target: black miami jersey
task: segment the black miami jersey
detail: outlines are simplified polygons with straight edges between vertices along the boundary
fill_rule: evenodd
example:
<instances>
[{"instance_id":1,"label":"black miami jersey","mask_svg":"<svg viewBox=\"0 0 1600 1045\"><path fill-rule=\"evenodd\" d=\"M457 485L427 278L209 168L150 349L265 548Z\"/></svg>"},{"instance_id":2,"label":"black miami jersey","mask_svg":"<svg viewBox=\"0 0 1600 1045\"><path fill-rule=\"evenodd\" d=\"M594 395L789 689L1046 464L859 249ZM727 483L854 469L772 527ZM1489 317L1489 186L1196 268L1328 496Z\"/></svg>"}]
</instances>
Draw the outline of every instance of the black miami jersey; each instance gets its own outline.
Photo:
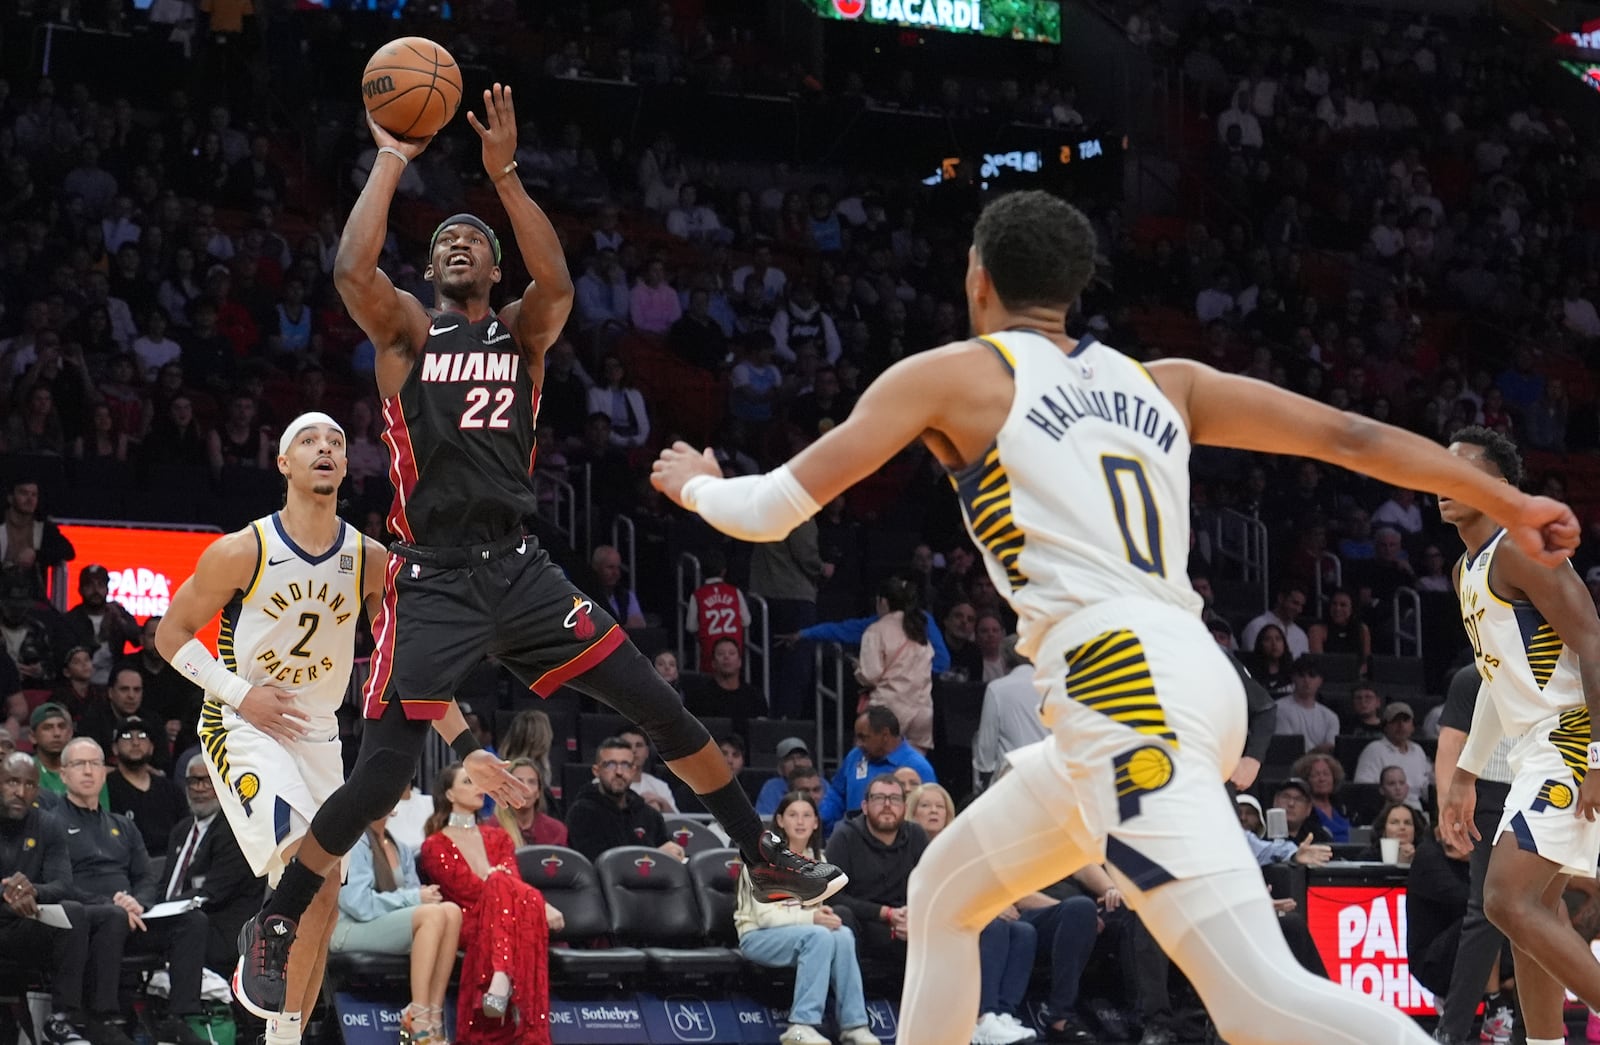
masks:
<instances>
[{"instance_id":1,"label":"black miami jersey","mask_svg":"<svg viewBox=\"0 0 1600 1045\"><path fill-rule=\"evenodd\" d=\"M462 312L446 311L432 316L428 336L399 394L384 401L385 442L389 448L395 497L387 528L405 543L421 546L448 547L485 543L521 530L523 517L533 515L538 505L531 485L539 394L510 329L493 314L473 323Z\"/></svg>"}]
</instances>

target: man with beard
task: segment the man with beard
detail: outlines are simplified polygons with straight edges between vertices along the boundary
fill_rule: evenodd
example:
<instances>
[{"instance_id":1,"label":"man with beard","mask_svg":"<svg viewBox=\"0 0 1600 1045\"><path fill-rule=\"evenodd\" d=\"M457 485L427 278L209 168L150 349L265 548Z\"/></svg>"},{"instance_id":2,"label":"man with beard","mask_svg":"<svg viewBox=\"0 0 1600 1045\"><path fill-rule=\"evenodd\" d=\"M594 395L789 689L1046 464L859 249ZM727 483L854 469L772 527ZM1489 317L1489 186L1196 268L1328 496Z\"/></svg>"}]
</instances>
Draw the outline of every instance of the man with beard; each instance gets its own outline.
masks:
<instances>
[{"instance_id":1,"label":"man with beard","mask_svg":"<svg viewBox=\"0 0 1600 1045\"><path fill-rule=\"evenodd\" d=\"M123 719L114 730L112 750L116 758L116 770L108 774L107 781L111 811L129 817L139 829L151 858L159 858L167 853L166 842L168 833L183 815L184 809L178 793L168 776L152 768L153 739L143 719L136 715Z\"/></svg>"},{"instance_id":2,"label":"man with beard","mask_svg":"<svg viewBox=\"0 0 1600 1045\"><path fill-rule=\"evenodd\" d=\"M163 839L168 860L163 872L162 900L204 898L199 910L207 917L209 929L206 945L206 967L216 970L231 969L238 962L238 930L258 910L266 881L251 870L227 817L218 815L222 808L207 767L201 759L193 759L186 768L185 781L188 813Z\"/></svg>"},{"instance_id":3,"label":"man with beard","mask_svg":"<svg viewBox=\"0 0 1600 1045\"><path fill-rule=\"evenodd\" d=\"M108 601L109 573L104 565L92 564L85 567L79 576L80 603L65 615L76 642L92 650L93 674L90 681L97 686L106 686L109 682L111 667L123 657L127 647L141 643L141 630L136 621L120 603Z\"/></svg>"},{"instance_id":4,"label":"man with beard","mask_svg":"<svg viewBox=\"0 0 1600 1045\"><path fill-rule=\"evenodd\" d=\"M160 720L146 705L145 690L141 674L132 667L125 666L115 669L105 700L92 704L79 721L78 735L89 737L101 745L103 750L114 751L117 735L128 719L137 717L142 722L149 722L154 731L149 734L151 745L151 761L158 768L164 769L170 761L171 749L167 730L155 724Z\"/></svg>"},{"instance_id":5,"label":"man with beard","mask_svg":"<svg viewBox=\"0 0 1600 1045\"><path fill-rule=\"evenodd\" d=\"M111 905L87 906L69 898L72 875L65 830L59 820L33 806L39 785L38 767L27 755L15 752L0 759L0 909L0 952L15 955L48 955L52 1009L44 1024L43 1045L73 1045L87 1040L98 1045L129 1045L129 1039L106 1018L116 1014L120 947L104 947L104 927L125 918L121 910ZM71 926L68 930L47 926L37 918L39 904L60 904ZM86 977L91 959L94 963L90 999L85 999ZM90 1000L92 1016L83 1007Z\"/></svg>"},{"instance_id":6,"label":"man with beard","mask_svg":"<svg viewBox=\"0 0 1600 1045\"><path fill-rule=\"evenodd\" d=\"M634 748L626 738L615 736L602 740L592 769L597 786L581 788L571 804L566 817L570 846L593 861L606 850L627 845L654 846L680 860L684 857L683 849L670 839L661 814L631 788L636 773L643 768L637 765Z\"/></svg>"}]
</instances>

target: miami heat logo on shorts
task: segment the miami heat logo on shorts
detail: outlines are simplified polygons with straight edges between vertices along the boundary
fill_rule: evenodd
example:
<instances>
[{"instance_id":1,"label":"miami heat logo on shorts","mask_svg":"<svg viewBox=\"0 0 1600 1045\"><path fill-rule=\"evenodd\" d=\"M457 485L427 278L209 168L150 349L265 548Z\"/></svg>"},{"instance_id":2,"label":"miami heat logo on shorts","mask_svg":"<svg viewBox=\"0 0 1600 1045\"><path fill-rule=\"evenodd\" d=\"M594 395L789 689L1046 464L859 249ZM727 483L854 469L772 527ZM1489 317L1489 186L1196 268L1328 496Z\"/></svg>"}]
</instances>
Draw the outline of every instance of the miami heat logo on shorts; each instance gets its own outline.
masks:
<instances>
[{"instance_id":1,"label":"miami heat logo on shorts","mask_svg":"<svg viewBox=\"0 0 1600 1045\"><path fill-rule=\"evenodd\" d=\"M589 612L592 607L592 603L577 596L573 596L573 608L567 615L563 622L564 627L573 630L575 636L580 639L588 639L593 637L596 629Z\"/></svg>"}]
</instances>

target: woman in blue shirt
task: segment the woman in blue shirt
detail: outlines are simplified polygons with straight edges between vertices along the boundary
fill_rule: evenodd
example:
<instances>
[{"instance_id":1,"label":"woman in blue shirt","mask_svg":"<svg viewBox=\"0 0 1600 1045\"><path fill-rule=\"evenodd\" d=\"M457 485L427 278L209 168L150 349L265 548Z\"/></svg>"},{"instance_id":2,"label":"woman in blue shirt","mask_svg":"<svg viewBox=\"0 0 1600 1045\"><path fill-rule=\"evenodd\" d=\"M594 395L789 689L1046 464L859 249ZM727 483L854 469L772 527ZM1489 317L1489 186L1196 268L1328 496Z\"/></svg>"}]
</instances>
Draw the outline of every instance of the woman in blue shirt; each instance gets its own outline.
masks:
<instances>
[{"instance_id":1,"label":"woman in blue shirt","mask_svg":"<svg viewBox=\"0 0 1600 1045\"><path fill-rule=\"evenodd\" d=\"M442 899L438 886L421 886L415 850L397 843L385 830L388 816L374 822L350 853L347 879L339 894L340 915L330 941L330 952L363 952L410 956L411 1001L402 1014L402 1040L417 1045L444 1043L443 1010L445 994L455 962L462 919L460 907Z\"/></svg>"},{"instance_id":2,"label":"woman in blue shirt","mask_svg":"<svg viewBox=\"0 0 1600 1045\"><path fill-rule=\"evenodd\" d=\"M1320 822L1334 843L1349 843L1351 823L1347 812L1337 795L1345 780L1345 770L1337 759L1327 753L1309 753L1297 760L1291 770L1291 775L1305 780L1311 791L1312 816Z\"/></svg>"}]
</instances>

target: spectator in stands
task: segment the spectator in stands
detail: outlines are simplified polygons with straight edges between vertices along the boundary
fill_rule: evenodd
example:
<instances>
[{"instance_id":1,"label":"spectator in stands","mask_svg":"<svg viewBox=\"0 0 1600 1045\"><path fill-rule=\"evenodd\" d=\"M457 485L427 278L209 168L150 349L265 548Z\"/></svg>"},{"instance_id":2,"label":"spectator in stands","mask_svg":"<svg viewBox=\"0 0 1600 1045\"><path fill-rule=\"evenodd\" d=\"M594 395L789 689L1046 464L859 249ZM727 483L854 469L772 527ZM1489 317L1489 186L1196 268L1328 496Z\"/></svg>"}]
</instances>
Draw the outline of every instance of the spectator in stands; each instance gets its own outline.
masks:
<instances>
[{"instance_id":1,"label":"spectator in stands","mask_svg":"<svg viewBox=\"0 0 1600 1045\"><path fill-rule=\"evenodd\" d=\"M1045 738L1050 735L1039 714L1039 697L1033 686L1033 665L1021 660L1006 676L986 684L978 730L972 742L972 762L975 770L985 782L1001 768L1005 754Z\"/></svg>"},{"instance_id":2,"label":"spectator in stands","mask_svg":"<svg viewBox=\"0 0 1600 1045\"><path fill-rule=\"evenodd\" d=\"M1288 840L1308 840L1321 844L1331 844L1331 837L1318 819L1313 815L1312 796L1311 788L1303 779L1292 777L1280 784L1273 797L1273 807L1285 810L1288 827Z\"/></svg>"},{"instance_id":3,"label":"spectator in stands","mask_svg":"<svg viewBox=\"0 0 1600 1045\"><path fill-rule=\"evenodd\" d=\"M681 696L683 695L683 685L676 653L670 650L661 650L652 659L652 663L659 676Z\"/></svg>"},{"instance_id":4,"label":"spectator in stands","mask_svg":"<svg viewBox=\"0 0 1600 1045\"><path fill-rule=\"evenodd\" d=\"M10 743L12 751L18 750L19 746L27 753L31 753L33 746L32 732L29 722L31 711L28 704L28 698L17 686L15 674L13 669L9 693L4 697L4 718L0 720L0 736Z\"/></svg>"},{"instance_id":5,"label":"spectator in stands","mask_svg":"<svg viewBox=\"0 0 1600 1045\"><path fill-rule=\"evenodd\" d=\"M1373 741L1361 751L1354 779L1359 783L1379 783L1382 770L1390 766L1398 766L1404 769L1410 789L1410 799L1419 804L1433 778L1431 760L1425 750L1411 740L1415 727L1414 715L1409 704L1397 701L1389 704L1383 711L1383 737Z\"/></svg>"},{"instance_id":6,"label":"spectator in stands","mask_svg":"<svg viewBox=\"0 0 1600 1045\"><path fill-rule=\"evenodd\" d=\"M548 783L551 777L550 753L554 742L554 732L549 715L536 707L519 712L513 718L498 746L499 756L508 761L514 761L520 758L531 760L543 782Z\"/></svg>"},{"instance_id":7,"label":"spectator in stands","mask_svg":"<svg viewBox=\"0 0 1600 1045\"><path fill-rule=\"evenodd\" d=\"M827 784L819 770L814 767L798 766L787 776L788 791L801 793L811 798L820 810L821 804L827 792Z\"/></svg>"},{"instance_id":8,"label":"spectator in stands","mask_svg":"<svg viewBox=\"0 0 1600 1045\"><path fill-rule=\"evenodd\" d=\"M149 858L140 831L127 819L102 809L97 799L105 787L107 769L100 746L92 739L80 737L69 742L62 755L62 773L67 799L61 815L68 832L67 846L72 867L71 895L85 905L112 903L126 914L126 934L121 941L107 940L119 952L164 954L168 963L170 979L168 1014L156 1028L158 1040L186 1045L203 1045L184 1017L202 1015L200 989L208 935L207 918L198 909L147 922L141 917L147 908L158 902L161 882L151 871Z\"/></svg>"},{"instance_id":9,"label":"spectator in stands","mask_svg":"<svg viewBox=\"0 0 1600 1045\"><path fill-rule=\"evenodd\" d=\"M907 742L925 754L933 747L932 663L933 652L928 633L930 618L921 607L917 585L903 577L893 576L885 580L877 597L878 619L864 632L855 676L860 688L862 708L869 702L886 706L895 713Z\"/></svg>"},{"instance_id":10,"label":"spectator in stands","mask_svg":"<svg viewBox=\"0 0 1600 1045\"><path fill-rule=\"evenodd\" d=\"M829 1040L818 1032L831 985L843 1045L877 1045L878 1039L870 1033L854 932L829 905L806 909L793 902L775 903L757 901L747 873L741 868L737 886L734 917L741 952L752 962L771 967L796 969L796 982L788 1017L789 1026L780 1039L783 1045L826 1045ZM815 805L808 796L792 793L783 797L772 815L771 829L785 837L791 850L822 860L820 819Z\"/></svg>"},{"instance_id":11,"label":"spectator in stands","mask_svg":"<svg viewBox=\"0 0 1600 1045\"><path fill-rule=\"evenodd\" d=\"M975 644L982 663L981 681L989 683L1004 677L1010 672L1013 666L1006 652L1006 632L1004 623L998 613L985 610L978 614L975 630Z\"/></svg>"},{"instance_id":12,"label":"spectator in stands","mask_svg":"<svg viewBox=\"0 0 1600 1045\"><path fill-rule=\"evenodd\" d=\"M171 779L151 765L154 745L146 724L136 714L119 722L113 732L112 751L116 759L115 771L107 774L106 784L110 800L110 811L128 818L138 826L151 859L166 855L168 835L185 814L183 799Z\"/></svg>"},{"instance_id":13,"label":"spectator in stands","mask_svg":"<svg viewBox=\"0 0 1600 1045\"><path fill-rule=\"evenodd\" d=\"M609 438L613 446L626 449L641 447L648 442L651 429L649 413L643 397L638 389L626 383L625 369L620 356L612 354L606 356L602 364L602 380L589 389L587 410L590 414L603 413L609 417L611 424Z\"/></svg>"},{"instance_id":14,"label":"spectator in stands","mask_svg":"<svg viewBox=\"0 0 1600 1045\"><path fill-rule=\"evenodd\" d=\"M173 739L169 734L177 731L157 724L159 720L145 707L143 680L136 669L124 666L115 670L105 700L90 705L79 723L78 733L96 740L110 750L119 731L128 718L138 716L142 722L149 722L148 740L152 745L153 764L162 769L170 763Z\"/></svg>"},{"instance_id":15,"label":"spectator in stands","mask_svg":"<svg viewBox=\"0 0 1600 1045\"><path fill-rule=\"evenodd\" d=\"M44 703L34 710L29 720L32 735L33 753L40 767L40 787L63 797L68 792L62 771L64 752L74 735L73 723L64 708L54 703ZM109 792L102 792L100 805L101 809L109 809Z\"/></svg>"},{"instance_id":16,"label":"spectator in stands","mask_svg":"<svg viewBox=\"0 0 1600 1045\"><path fill-rule=\"evenodd\" d=\"M652 259L647 265L643 276L630 291L630 319L635 329L648 334L665 335L682 314L682 308L677 292L666 280L665 265L660 259Z\"/></svg>"},{"instance_id":17,"label":"spectator in stands","mask_svg":"<svg viewBox=\"0 0 1600 1045\"><path fill-rule=\"evenodd\" d=\"M40 490L37 481L25 478L13 481L8 494L4 523L0 528L0 593L37 602L46 601L47 575L50 570L75 558L75 550L54 522L40 512Z\"/></svg>"},{"instance_id":18,"label":"spectator in stands","mask_svg":"<svg viewBox=\"0 0 1600 1045\"><path fill-rule=\"evenodd\" d=\"M774 346L771 333L764 329L756 329L741 334L738 346L739 357L730 374L729 411L733 418L750 423L764 423L773 419L782 383L782 372L773 362Z\"/></svg>"},{"instance_id":19,"label":"spectator in stands","mask_svg":"<svg viewBox=\"0 0 1600 1045\"><path fill-rule=\"evenodd\" d=\"M1294 658L1288 652L1286 639L1282 630L1276 623L1265 625L1258 630L1252 652L1245 657L1244 661L1252 677L1275 699L1283 699L1291 696L1294 688L1293 671Z\"/></svg>"},{"instance_id":20,"label":"spectator in stands","mask_svg":"<svg viewBox=\"0 0 1600 1045\"><path fill-rule=\"evenodd\" d=\"M546 813L547 789L537 760L529 757L508 758L511 773L531 788L534 800L523 807L513 809L503 804L496 804L495 816L516 847L524 845L568 845L568 831L565 823Z\"/></svg>"},{"instance_id":21,"label":"spectator in stands","mask_svg":"<svg viewBox=\"0 0 1600 1045\"><path fill-rule=\"evenodd\" d=\"M933 768L919 752L902 738L899 723L893 711L881 705L869 705L856 719L854 729L856 744L845 756L820 806L825 828L831 831L849 810L861 809L868 784L879 775L891 774L901 766L909 766L917 771L922 782L938 782Z\"/></svg>"},{"instance_id":22,"label":"spectator in stands","mask_svg":"<svg viewBox=\"0 0 1600 1045\"><path fill-rule=\"evenodd\" d=\"M766 701L760 690L744 679L743 660L737 643L732 638L721 638L714 642L709 674L699 674L685 680L684 692L685 704L696 716L731 718L739 729L753 717L763 717L769 714Z\"/></svg>"},{"instance_id":23,"label":"spectator in stands","mask_svg":"<svg viewBox=\"0 0 1600 1045\"><path fill-rule=\"evenodd\" d=\"M799 279L789 287L786 304L774 316L770 329L777 357L788 363L795 363L798 346L806 342L814 342L819 346L821 359L829 365L836 364L843 350L838 331L832 318L816 299L815 289L809 281Z\"/></svg>"},{"instance_id":24,"label":"spectator in stands","mask_svg":"<svg viewBox=\"0 0 1600 1045\"><path fill-rule=\"evenodd\" d=\"M634 774L631 788L654 809L663 815L676 814L678 810L670 788L666 781L646 770L652 761L653 753L649 739L640 728L630 725L620 729L616 735L630 745L633 754Z\"/></svg>"},{"instance_id":25,"label":"spectator in stands","mask_svg":"<svg viewBox=\"0 0 1600 1045\"><path fill-rule=\"evenodd\" d=\"M569 800L566 821L570 846L592 860L608 849L626 845L644 845L657 848L680 860L684 858L683 850L669 838L661 813L649 805L632 787L638 768L632 743L618 735L601 741L592 770L596 786L580 788Z\"/></svg>"},{"instance_id":26,"label":"spectator in stands","mask_svg":"<svg viewBox=\"0 0 1600 1045\"><path fill-rule=\"evenodd\" d=\"M1261 125L1252 109L1250 91L1240 90L1235 96L1231 107L1219 116L1217 124L1218 140L1224 144L1230 144L1229 130L1236 127L1239 129L1238 144L1247 149L1260 149L1263 144L1263 135Z\"/></svg>"},{"instance_id":27,"label":"spectator in stands","mask_svg":"<svg viewBox=\"0 0 1600 1045\"><path fill-rule=\"evenodd\" d=\"M141 644L141 631L134 617L118 602L108 600L109 572L102 564L89 564L80 572L78 583L79 604L67 612L66 619L76 641L92 650L92 672L90 679L91 685L103 687L109 684L112 666L123 658L129 646Z\"/></svg>"},{"instance_id":28,"label":"spectator in stands","mask_svg":"<svg viewBox=\"0 0 1600 1045\"><path fill-rule=\"evenodd\" d=\"M1000 1045L1035 1040L1033 1032L1025 1029L1016 1015L1022 1004L1039 942L1032 919L1023 919L1020 908L1054 906L1054 901L1040 893L1032 893L1007 908L984 928L979 936L981 989L978 1024L971 1040L979 1045ZM923 829L929 844L956 816L955 804L948 791L936 783L914 787L905 793L903 807L875 800L869 788L868 805L855 823L868 825L868 835L880 843L888 844L884 829L890 814ZM1092 949L1093 931L1084 934Z\"/></svg>"},{"instance_id":29,"label":"spectator in stands","mask_svg":"<svg viewBox=\"0 0 1600 1045\"><path fill-rule=\"evenodd\" d=\"M62 705L74 719L79 719L89 706L105 700L105 687L92 684L93 665L91 648L81 646L75 646L68 650L61 668L61 680L51 695L51 700Z\"/></svg>"},{"instance_id":30,"label":"spectator in stands","mask_svg":"<svg viewBox=\"0 0 1600 1045\"><path fill-rule=\"evenodd\" d=\"M130 449L134 444L128 433L121 428L117 416L108 403L100 402L92 406L88 431L76 436L70 446L70 454L75 461L126 463ZM113 383L110 375L99 390L109 398L107 386Z\"/></svg>"},{"instance_id":31,"label":"spectator in stands","mask_svg":"<svg viewBox=\"0 0 1600 1045\"><path fill-rule=\"evenodd\" d=\"M600 249L591 254L585 272L576 282L575 310L580 330L596 335L604 341L627 327L630 319L631 296L626 278L614 249Z\"/></svg>"},{"instance_id":32,"label":"spectator in stands","mask_svg":"<svg viewBox=\"0 0 1600 1045\"><path fill-rule=\"evenodd\" d=\"M201 758L192 759L185 769L187 815L176 823L165 838L161 852L167 858L161 875L160 900L190 900L203 896L199 909L207 921L206 967L214 971L234 968L239 958L237 939L243 924L258 911L267 882L252 871L225 816L217 816L221 809L209 771Z\"/></svg>"},{"instance_id":33,"label":"spectator in stands","mask_svg":"<svg viewBox=\"0 0 1600 1045\"><path fill-rule=\"evenodd\" d=\"M1306 781L1310 789L1312 814L1334 843L1348 843L1350 839L1351 821L1348 812L1338 798L1345 779L1345 772L1338 760L1329 754L1311 753L1301 757L1292 766L1291 775Z\"/></svg>"},{"instance_id":34,"label":"spectator in stands","mask_svg":"<svg viewBox=\"0 0 1600 1045\"><path fill-rule=\"evenodd\" d=\"M1313 623L1308 632L1308 647L1311 654L1349 654L1358 657L1359 671L1364 673L1370 661L1372 640L1371 631L1368 625L1355 616L1354 598L1346 589L1336 589L1329 598L1326 620Z\"/></svg>"},{"instance_id":35,"label":"spectator in stands","mask_svg":"<svg viewBox=\"0 0 1600 1045\"><path fill-rule=\"evenodd\" d=\"M1421 532L1423 527L1423 519L1415 491L1398 487L1393 487L1389 498L1381 504L1373 514L1371 521L1375 527L1388 526L1399 530L1405 535L1415 535Z\"/></svg>"},{"instance_id":36,"label":"spectator in stands","mask_svg":"<svg viewBox=\"0 0 1600 1045\"><path fill-rule=\"evenodd\" d=\"M1322 679L1322 667L1313 656L1307 655L1296 660L1292 671L1293 691L1291 695L1276 701L1277 713L1275 731L1276 735L1299 735L1305 739L1307 752L1332 752L1339 730L1338 716L1318 700Z\"/></svg>"},{"instance_id":37,"label":"spectator in stands","mask_svg":"<svg viewBox=\"0 0 1600 1045\"><path fill-rule=\"evenodd\" d=\"M730 332L711 310L713 292L697 286L689 292L687 309L668 331L668 346L683 360L712 375L720 375L729 360L728 336Z\"/></svg>"},{"instance_id":38,"label":"spectator in stands","mask_svg":"<svg viewBox=\"0 0 1600 1045\"><path fill-rule=\"evenodd\" d=\"M732 233L723 226L715 210L699 201L698 187L691 183L685 183L679 187L677 204L666 213L665 224L667 232L678 239L701 243L725 243L732 239Z\"/></svg>"},{"instance_id":39,"label":"spectator in stands","mask_svg":"<svg viewBox=\"0 0 1600 1045\"><path fill-rule=\"evenodd\" d=\"M434 813L428 820L419 863L422 874L439 887L441 897L461 907L460 945L465 954L458 989L455 1040L462 1045L479 1045L544 1040L549 1010L548 948L550 931L563 925L559 911L547 904L541 892L521 879L510 838L496 823L479 821L484 795L456 761L440 771L433 788Z\"/></svg>"},{"instance_id":40,"label":"spectator in stands","mask_svg":"<svg viewBox=\"0 0 1600 1045\"><path fill-rule=\"evenodd\" d=\"M1373 820L1374 829L1372 843L1362 855L1362 860L1382 860L1380 839L1396 839L1399 843L1399 857L1397 862L1401 866L1410 866L1413 862L1419 843L1426 835L1425 829L1426 821L1422 814L1410 805L1403 802L1386 802Z\"/></svg>"},{"instance_id":41,"label":"spectator in stands","mask_svg":"<svg viewBox=\"0 0 1600 1045\"><path fill-rule=\"evenodd\" d=\"M943 618L941 628L950 659L949 675L961 681L980 681L983 669L982 654L977 650L976 639L977 612L970 603L959 601L951 605Z\"/></svg>"},{"instance_id":42,"label":"spectator in stands","mask_svg":"<svg viewBox=\"0 0 1600 1045\"><path fill-rule=\"evenodd\" d=\"M1309 651L1309 640L1307 634L1296 622L1305 608L1305 592L1297 587L1287 587L1278 592L1273 607L1250 621L1240 635L1240 645L1246 649L1254 649L1257 636L1262 628L1269 624L1274 624L1280 628L1287 643L1291 656L1298 659Z\"/></svg>"},{"instance_id":43,"label":"spectator in stands","mask_svg":"<svg viewBox=\"0 0 1600 1045\"><path fill-rule=\"evenodd\" d=\"M1258 799L1249 794L1240 794L1235 796L1236 811L1242 828L1249 834L1258 839L1263 839L1265 835L1264 814Z\"/></svg>"},{"instance_id":44,"label":"spectator in stands","mask_svg":"<svg viewBox=\"0 0 1600 1045\"><path fill-rule=\"evenodd\" d=\"M782 541L755 545L750 558L749 591L768 600L770 632L779 637L772 672L771 714L775 717L798 719L808 716L814 671L812 648L792 641L817 621L818 584L833 575L833 565L823 560L819 547L817 522L813 519L802 523Z\"/></svg>"},{"instance_id":45,"label":"spectator in stands","mask_svg":"<svg viewBox=\"0 0 1600 1045\"><path fill-rule=\"evenodd\" d=\"M172 741L173 749L181 751L197 741L195 732L202 703L202 691L193 681L172 667L156 650L154 636L162 617L152 614L143 624L140 651L122 666L132 666L138 673L142 682L143 698L140 708L142 716L167 725L166 735L170 737L172 722L179 722L178 737ZM131 680L124 680L123 687L131 686ZM116 685L115 671L111 681Z\"/></svg>"},{"instance_id":46,"label":"spectator in stands","mask_svg":"<svg viewBox=\"0 0 1600 1045\"><path fill-rule=\"evenodd\" d=\"M601 545L596 547L591 555L590 566L595 578L593 596L624 628L637 629L647 626L644 615L635 593L630 586L624 583L621 557L617 549L608 545Z\"/></svg>"},{"instance_id":47,"label":"spectator in stands","mask_svg":"<svg viewBox=\"0 0 1600 1045\"><path fill-rule=\"evenodd\" d=\"M24 685L44 688L49 685L56 668L50 636L46 627L35 611L36 603L30 598L6 597L0 594L0 638L4 644L5 652L14 664Z\"/></svg>"},{"instance_id":48,"label":"spectator in stands","mask_svg":"<svg viewBox=\"0 0 1600 1045\"><path fill-rule=\"evenodd\" d=\"M904 962L905 948L907 882L929 841L922 826L907 821L905 795L897 782L887 775L875 777L863 788L859 807L863 814L845 822L829 839L826 857L849 876L849 883L834 898L835 906L852 911L860 928L856 939L861 955L900 966Z\"/></svg>"},{"instance_id":49,"label":"spectator in stands","mask_svg":"<svg viewBox=\"0 0 1600 1045\"><path fill-rule=\"evenodd\" d=\"M685 630L698 638L699 663L703 668L714 664L713 647L719 640L726 638L734 641L743 657L745 633L752 621L751 613L743 592L735 585L726 580L726 557L720 550L712 548L702 556L704 579L691 595L684 619Z\"/></svg>"},{"instance_id":50,"label":"spectator in stands","mask_svg":"<svg viewBox=\"0 0 1600 1045\"><path fill-rule=\"evenodd\" d=\"M763 783L755 802L756 811L763 816L776 814L780 802L785 795L797 789L791 786L791 777L800 769L814 769L814 762L807 743L799 737L786 737L776 745L777 774Z\"/></svg>"},{"instance_id":51,"label":"spectator in stands","mask_svg":"<svg viewBox=\"0 0 1600 1045\"><path fill-rule=\"evenodd\" d=\"M445 900L439 884L422 885L417 870L418 852L397 841L387 830L388 816L376 820L350 852L345 880L339 891L339 916L328 945L331 953L356 952L410 956L410 1001L401 1014L402 1039L421 1042L443 1039L443 1006L456 959L464 912L458 904Z\"/></svg>"},{"instance_id":52,"label":"spectator in stands","mask_svg":"<svg viewBox=\"0 0 1600 1045\"><path fill-rule=\"evenodd\" d=\"M1393 765L1382 768L1379 780L1379 791L1385 802L1411 805L1420 810L1420 803L1412 797L1411 787L1408 781L1405 768L1398 765Z\"/></svg>"},{"instance_id":53,"label":"spectator in stands","mask_svg":"<svg viewBox=\"0 0 1600 1045\"><path fill-rule=\"evenodd\" d=\"M13 753L0 757L0 900L0 950L9 955L31 955L34 967L48 972L51 1010L44 1021L42 1045L72 1045L86 1040L94 1045L133 1045L116 1021L120 1013L117 995L122 940L126 933L126 913L109 905L87 907L73 898L68 838L60 821L33 805L38 786L38 768L29 756ZM67 930L47 926L37 918L38 904L60 904L71 926Z\"/></svg>"},{"instance_id":54,"label":"spectator in stands","mask_svg":"<svg viewBox=\"0 0 1600 1045\"><path fill-rule=\"evenodd\" d=\"M739 734L731 733L717 739L718 747L730 771L736 779L746 769L746 750L743 738Z\"/></svg>"},{"instance_id":55,"label":"spectator in stands","mask_svg":"<svg viewBox=\"0 0 1600 1045\"><path fill-rule=\"evenodd\" d=\"M256 400L248 394L240 393L229 398L226 420L206 434L207 458L214 479L221 479L224 467L266 470L275 462L275 444L271 438L271 427L258 421Z\"/></svg>"},{"instance_id":56,"label":"spectator in stands","mask_svg":"<svg viewBox=\"0 0 1600 1045\"><path fill-rule=\"evenodd\" d=\"M1376 738L1384 735L1384 724L1382 716L1382 700L1375 687L1370 682L1360 681L1351 690L1351 713L1342 727L1342 736Z\"/></svg>"}]
</instances>

